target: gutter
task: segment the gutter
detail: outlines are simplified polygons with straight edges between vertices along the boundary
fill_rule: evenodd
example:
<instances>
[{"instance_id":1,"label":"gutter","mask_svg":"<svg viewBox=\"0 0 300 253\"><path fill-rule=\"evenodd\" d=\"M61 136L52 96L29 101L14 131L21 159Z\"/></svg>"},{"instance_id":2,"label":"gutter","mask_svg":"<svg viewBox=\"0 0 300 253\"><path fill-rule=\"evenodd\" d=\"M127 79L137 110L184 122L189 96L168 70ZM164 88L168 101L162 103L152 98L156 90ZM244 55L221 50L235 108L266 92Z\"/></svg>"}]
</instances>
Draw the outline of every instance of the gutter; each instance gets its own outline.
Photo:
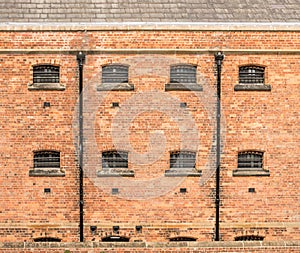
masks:
<instances>
[{"instance_id":1,"label":"gutter","mask_svg":"<svg viewBox=\"0 0 300 253\"><path fill-rule=\"evenodd\" d=\"M18 32L27 31L32 32L43 31L56 32L65 31L67 32L88 31L225 31L229 32L238 31L277 31L275 32L284 31L300 31L300 22L226 22L67 22L61 21L63 22L10 22L0 23L0 31L13 32Z\"/></svg>"}]
</instances>

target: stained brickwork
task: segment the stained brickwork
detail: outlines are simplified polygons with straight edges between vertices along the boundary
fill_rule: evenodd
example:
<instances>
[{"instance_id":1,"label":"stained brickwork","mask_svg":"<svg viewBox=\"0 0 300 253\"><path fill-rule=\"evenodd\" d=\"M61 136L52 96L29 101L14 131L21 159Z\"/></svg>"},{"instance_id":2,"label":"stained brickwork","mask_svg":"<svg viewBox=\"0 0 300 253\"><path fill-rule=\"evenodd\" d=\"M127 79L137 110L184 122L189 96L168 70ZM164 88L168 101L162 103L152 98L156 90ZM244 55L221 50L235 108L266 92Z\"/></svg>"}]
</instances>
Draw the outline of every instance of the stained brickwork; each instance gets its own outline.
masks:
<instances>
[{"instance_id":1,"label":"stained brickwork","mask_svg":"<svg viewBox=\"0 0 300 253\"><path fill-rule=\"evenodd\" d=\"M213 53L223 50L225 57L222 66L222 118L221 201L220 226L221 240L232 241L237 235L262 235L266 241L299 240L299 218L300 200L297 191L299 187L299 87L300 37L298 31L162 31L158 29L151 31L136 30L122 31L46 31L1 31L0 36L0 81L1 97L0 116L2 137L0 162L1 170L0 241L31 242L37 238L49 237L76 242L79 237L78 128L78 68L75 55L82 50L86 55L84 66L84 111L84 236L86 241L99 241L110 236L127 238L131 241L166 242L175 237L187 237L202 241L213 241L215 231L215 182L216 68ZM197 85L202 86L203 91L165 91L165 85L170 82L170 66L181 63L197 65ZM120 63L129 66L129 82L135 90L101 91L101 67L112 63ZM129 151L128 166L134 173L134 177L99 176L102 170L101 152L114 149ZM238 84L238 66L253 64L265 67L265 84L272 86L270 91L235 91L234 87ZM60 152L62 177L30 176L29 172L33 167L33 151L54 150ZM29 90L33 80L33 65L52 64L60 67L60 84L64 86L64 90ZM271 173L267 176L234 176L233 171L237 169L238 151L256 150L264 153L263 168ZM196 173L191 176L168 177L165 173L170 167L170 151L187 150L196 151ZM142 226L142 230L138 232L136 226ZM49 102L50 106L45 107L43 102ZM114 231L113 226L119 226L118 231ZM186 107L181 107L180 103L186 103ZM117 102L119 107L111 106Z\"/></svg>"}]
</instances>

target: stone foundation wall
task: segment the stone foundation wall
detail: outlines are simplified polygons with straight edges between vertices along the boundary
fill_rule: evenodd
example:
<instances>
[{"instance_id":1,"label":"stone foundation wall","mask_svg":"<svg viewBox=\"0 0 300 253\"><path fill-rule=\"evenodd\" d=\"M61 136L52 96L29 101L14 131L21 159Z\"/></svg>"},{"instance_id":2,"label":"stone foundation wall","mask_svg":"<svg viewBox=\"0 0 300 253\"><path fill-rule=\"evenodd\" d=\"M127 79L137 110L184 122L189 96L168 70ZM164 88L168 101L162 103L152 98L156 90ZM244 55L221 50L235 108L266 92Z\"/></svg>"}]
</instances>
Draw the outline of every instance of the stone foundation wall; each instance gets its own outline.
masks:
<instances>
[{"instance_id":1,"label":"stone foundation wall","mask_svg":"<svg viewBox=\"0 0 300 253\"><path fill-rule=\"evenodd\" d=\"M135 253L139 252L154 253L173 253L177 252L186 253L201 253L224 252L231 253L235 252L258 253L262 252L265 253L271 253L275 252L280 253L292 253L300 252L300 241L281 241L277 242L199 242L157 243L97 243L93 242L87 243L0 243L0 253L35 253L39 252L56 253L114 253Z\"/></svg>"}]
</instances>

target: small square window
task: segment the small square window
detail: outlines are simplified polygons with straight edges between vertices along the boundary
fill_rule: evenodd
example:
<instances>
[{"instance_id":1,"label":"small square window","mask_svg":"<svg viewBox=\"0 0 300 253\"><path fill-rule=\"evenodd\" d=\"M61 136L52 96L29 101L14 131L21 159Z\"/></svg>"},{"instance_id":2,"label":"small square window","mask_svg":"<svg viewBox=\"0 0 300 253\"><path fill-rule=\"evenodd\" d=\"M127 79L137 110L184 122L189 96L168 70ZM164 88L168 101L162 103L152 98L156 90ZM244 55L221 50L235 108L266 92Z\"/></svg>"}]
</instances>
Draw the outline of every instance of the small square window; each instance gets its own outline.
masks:
<instances>
[{"instance_id":1,"label":"small square window","mask_svg":"<svg viewBox=\"0 0 300 253\"><path fill-rule=\"evenodd\" d=\"M264 84L265 79L264 75L265 69L264 67L256 66L243 66L239 68L239 83L248 84Z\"/></svg>"},{"instance_id":2,"label":"small square window","mask_svg":"<svg viewBox=\"0 0 300 253\"><path fill-rule=\"evenodd\" d=\"M196 153L194 152L173 152L171 153L170 154L170 168L195 168L195 163Z\"/></svg>"},{"instance_id":3,"label":"small square window","mask_svg":"<svg viewBox=\"0 0 300 253\"><path fill-rule=\"evenodd\" d=\"M128 83L128 66L116 64L112 64L112 65L103 66L102 69L102 83Z\"/></svg>"},{"instance_id":4,"label":"small square window","mask_svg":"<svg viewBox=\"0 0 300 253\"><path fill-rule=\"evenodd\" d=\"M127 152L115 151L108 151L102 153L102 167L105 168L128 168L128 154Z\"/></svg>"},{"instance_id":5,"label":"small square window","mask_svg":"<svg viewBox=\"0 0 300 253\"><path fill-rule=\"evenodd\" d=\"M269 176L269 171L263 169L263 152L257 151L244 151L238 153L238 166L237 170L234 170L233 173L234 176Z\"/></svg>"},{"instance_id":6,"label":"small square window","mask_svg":"<svg viewBox=\"0 0 300 253\"><path fill-rule=\"evenodd\" d=\"M246 152L240 152L238 155L238 168L256 169L258 168L262 169L263 167L263 154L262 152L248 151Z\"/></svg>"},{"instance_id":7,"label":"small square window","mask_svg":"<svg viewBox=\"0 0 300 253\"><path fill-rule=\"evenodd\" d=\"M131 84L129 84L128 77L128 70L129 70L128 66L120 64L111 64L102 67L102 84L97 87L98 92L99 91L129 91L134 90L134 86Z\"/></svg>"},{"instance_id":8,"label":"small square window","mask_svg":"<svg viewBox=\"0 0 300 253\"><path fill-rule=\"evenodd\" d=\"M165 176L201 176L201 171L197 171L196 168L196 152L184 151L176 151L170 153L170 169L166 171L165 172Z\"/></svg>"},{"instance_id":9,"label":"small square window","mask_svg":"<svg viewBox=\"0 0 300 253\"><path fill-rule=\"evenodd\" d=\"M65 173L61 171L60 160L60 152L56 151L50 151L46 150L48 151L40 151L34 152L33 165L34 163L33 170L30 170L29 175L32 176L63 176L66 174Z\"/></svg>"},{"instance_id":10,"label":"small square window","mask_svg":"<svg viewBox=\"0 0 300 253\"><path fill-rule=\"evenodd\" d=\"M172 66L171 65L170 72L170 83L166 84L165 86L165 90L167 91L171 91L175 90L180 91L202 91L203 89L201 85L197 84L197 67L193 65L185 64L180 64Z\"/></svg>"},{"instance_id":11,"label":"small square window","mask_svg":"<svg viewBox=\"0 0 300 253\"><path fill-rule=\"evenodd\" d=\"M171 66L170 75L170 83L196 83L196 66L190 65L177 65L175 66Z\"/></svg>"},{"instance_id":12,"label":"small square window","mask_svg":"<svg viewBox=\"0 0 300 253\"><path fill-rule=\"evenodd\" d=\"M132 177L134 176L134 172L128 169L128 152L124 151L117 151L111 150L113 151L108 151L102 152L102 170L96 174L100 177L108 177L119 176Z\"/></svg>"},{"instance_id":13,"label":"small square window","mask_svg":"<svg viewBox=\"0 0 300 253\"><path fill-rule=\"evenodd\" d=\"M254 65L249 65L247 66L243 66L239 67L239 84L234 86L234 90L237 91L270 91L272 86L265 84L265 67L258 66Z\"/></svg>"},{"instance_id":14,"label":"small square window","mask_svg":"<svg viewBox=\"0 0 300 253\"><path fill-rule=\"evenodd\" d=\"M45 65L38 65L33 67L33 83L28 86L29 91L30 90L63 90L66 88L60 84L60 67L58 66L43 64Z\"/></svg>"},{"instance_id":15,"label":"small square window","mask_svg":"<svg viewBox=\"0 0 300 253\"><path fill-rule=\"evenodd\" d=\"M59 68L58 66L46 65L39 65L33 67L33 83L59 83Z\"/></svg>"},{"instance_id":16,"label":"small square window","mask_svg":"<svg viewBox=\"0 0 300 253\"><path fill-rule=\"evenodd\" d=\"M235 237L235 241L263 241L264 239L264 237L259 235L241 235L243 236L239 236Z\"/></svg>"}]
</instances>

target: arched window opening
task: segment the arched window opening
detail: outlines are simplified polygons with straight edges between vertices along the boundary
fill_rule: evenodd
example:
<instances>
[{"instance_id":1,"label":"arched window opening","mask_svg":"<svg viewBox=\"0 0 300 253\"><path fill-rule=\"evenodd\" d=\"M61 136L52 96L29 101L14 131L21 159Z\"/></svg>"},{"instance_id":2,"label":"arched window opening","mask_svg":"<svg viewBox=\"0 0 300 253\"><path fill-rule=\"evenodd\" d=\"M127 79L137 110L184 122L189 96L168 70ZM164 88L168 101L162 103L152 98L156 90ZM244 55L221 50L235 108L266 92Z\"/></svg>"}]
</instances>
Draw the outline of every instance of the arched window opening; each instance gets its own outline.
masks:
<instances>
[{"instance_id":1,"label":"arched window opening","mask_svg":"<svg viewBox=\"0 0 300 253\"><path fill-rule=\"evenodd\" d=\"M238 168L243 169L241 168L254 169L262 169L263 167L263 152L255 151L242 151L244 152L239 152L238 157Z\"/></svg>"},{"instance_id":2,"label":"arched window opening","mask_svg":"<svg viewBox=\"0 0 300 253\"><path fill-rule=\"evenodd\" d=\"M119 64L110 64L112 65L107 65L102 67L102 83L128 83L128 66Z\"/></svg>"},{"instance_id":3,"label":"arched window opening","mask_svg":"<svg viewBox=\"0 0 300 253\"><path fill-rule=\"evenodd\" d=\"M34 153L34 168L60 168L60 152L54 151L38 151Z\"/></svg>"},{"instance_id":4,"label":"arched window opening","mask_svg":"<svg viewBox=\"0 0 300 253\"><path fill-rule=\"evenodd\" d=\"M102 167L105 168L128 168L128 152L120 151L104 151L106 152L102 152Z\"/></svg>"},{"instance_id":5,"label":"arched window opening","mask_svg":"<svg viewBox=\"0 0 300 253\"><path fill-rule=\"evenodd\" d=\"M102 242L129 242L130 238L119 236L107 236L109 237L102 238Z\"/></svg>"},{"instance_id":6,"label":"arched window opening","mask_svg":"<svg viewBox=\"0 0 300 253\"><path fill-rule=\"evenodd\" d=\"M61 242L61 239L60 238L48 237L42 237L38 238L36 238L35 237L34 242Z\"/></svg>"},{"instance_id":7,"label":"arched window opening","mask_svg":"<svg viewBox=\"0 0 300 253\"><path fill-rule=\"evenodd\" d=\"M33 67L33 83L59 83L59 68L58 66L48 65L38 65Z\"/></svg>"},{"instance_id":8,"label":"arched window opening","mask_svg":"<svg viewBox=\"0 0 300 253\"><path fill-rule=\"evenodd\" d=\"M171 66L170 75L170 83L196 83L196 66L185 64L181 64L179 65Z\"/></svg>"},{"instance_id":9,"label":"arched window opening","mask_svg":"<svg viewBox=\"0 0 300 253\"><path fill-rule=\"evenodd\" d=\"M239 236L235 237L235 241L263 241L264 239L264 237L263 236L255 235L241 235L243 236Z\"/></svg>"},{"instance_id":10,"label":"arched window opening","mask_svg":"<svg viewBox=\"0 0 300 253\"><path fill-rule=\"evenodd\" d=\"M243 66L239 68L239 83L248 84L264 84L265 80L265 69L264 67L256 66L252 65L254 66Z\"/></svg>"},{"instance_id":11,"label":"arched window opening","mask_svg":"<svg viewBox=\"0 0 300 253\"><path fill-rule=\"evenodd\" d=\"M177 151L175 152L171 152L170 155L170 168L195 168L196 158L196 154L195 152L183 151Z\"/></svg>"},{"instance_id":12,"label":"arched window opening","mask_svg":"<svg viewBox=\"0 0 300 253\"><path fill-rule=\"evenodd\" d=\"M191 241L195 241L198 239L191 237L177 236L179 237L175 237L168 239L172 242L176 242Z\"/></svg>"}]
</instances>

